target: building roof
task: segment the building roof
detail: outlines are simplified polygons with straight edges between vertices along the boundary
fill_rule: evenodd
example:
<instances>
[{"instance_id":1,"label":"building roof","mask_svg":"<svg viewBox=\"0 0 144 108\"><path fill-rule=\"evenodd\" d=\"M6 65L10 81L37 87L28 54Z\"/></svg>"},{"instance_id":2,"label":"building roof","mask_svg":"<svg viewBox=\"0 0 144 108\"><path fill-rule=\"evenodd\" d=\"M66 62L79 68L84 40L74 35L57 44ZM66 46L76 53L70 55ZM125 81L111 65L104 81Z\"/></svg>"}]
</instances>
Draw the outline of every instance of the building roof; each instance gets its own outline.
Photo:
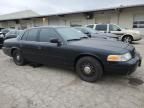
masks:
<instances>
[{"instance_id":1,"label":"building roof","mask_svg":"<svg viewBox=\"0 0 144 108\"><path fill-rule=\"evenodd\" d=\"M0 15L0 20L5 20L16 19L20 19L28 17L32 17L39 16L39 14L31 10L23 10L25 11L21 11L13 13L2 15Z\"/></svg>"},{"instance_id":2,"label":"building roof","mask_svg":"<svg viewBox=\"0 0 144 108\"><path fill-rule=\"evenodd\" d=\"M13 20L22 19L37 18L44 17L53 16L66 15L71 14L84 13L91 12L104 11L109 10L122 9L127 8L140 7L144 7L144 4L137 4L135 5L121 5L116 7L104 8L99 9L85 10L80 11L68 12L58 13L54 14L40 15L36 13L31 10L22 11L14 13L2 15L0 15L0 21L6 21Z\"/></svg>"}]
</instances>

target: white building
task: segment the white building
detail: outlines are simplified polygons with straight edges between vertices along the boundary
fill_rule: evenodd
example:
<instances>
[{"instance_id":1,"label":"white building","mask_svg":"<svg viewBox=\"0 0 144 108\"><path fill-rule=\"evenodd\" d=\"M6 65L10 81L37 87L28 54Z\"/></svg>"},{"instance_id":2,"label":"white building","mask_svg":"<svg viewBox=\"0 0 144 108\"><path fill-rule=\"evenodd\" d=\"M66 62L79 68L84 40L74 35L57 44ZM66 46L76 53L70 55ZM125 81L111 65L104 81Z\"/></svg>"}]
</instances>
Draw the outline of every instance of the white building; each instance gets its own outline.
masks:
<instances>
[{"instance_id":1,"label":"white building","mask_svg":"<svg viewBox=\"0 0 144 108\"><path fill-rule=\"evenodd\" d=\"M144 30L144 4L140 4L142 5L121 6L112 8L107 8L96 10L80 11L76 12L64 13L48 15L39 15L31 11L26 11L15 13L5 15L1 15L0 18L0 27L9 28L17 28L22 29L31 27L36 26L42 26L51 25L62 26L60 25L69 26L84 25L88 24L99 23L112 23L117 24L125 28L136 29L137 29L143 32Z\"/></svg>"}]
</instances>

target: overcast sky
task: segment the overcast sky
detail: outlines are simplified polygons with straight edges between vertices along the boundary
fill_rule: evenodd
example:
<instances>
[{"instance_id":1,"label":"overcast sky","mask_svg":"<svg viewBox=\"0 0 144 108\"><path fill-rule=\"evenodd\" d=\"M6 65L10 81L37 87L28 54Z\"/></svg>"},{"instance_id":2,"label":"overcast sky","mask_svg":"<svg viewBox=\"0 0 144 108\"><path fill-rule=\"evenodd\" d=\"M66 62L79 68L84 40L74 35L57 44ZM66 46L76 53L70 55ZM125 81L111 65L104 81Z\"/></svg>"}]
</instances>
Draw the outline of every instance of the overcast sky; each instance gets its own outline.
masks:
<instances>
[{"instance_id":1,"label":"overcast sky","mask_svg":"<svg viewBox=\"0 0 144 108\"><path fill-rule=\"evenodd\" d=\"M3 0L3 1L1 0L0 5L0 14L5 14L18 11L25 10L30 10L30 9L40 14L50 14L62 12L76 11L81 10L97 9L102 8L106 8L113 7L121 5L129 5L140 4L144 4L144 0Z\"/></svg>"}]
</instances>

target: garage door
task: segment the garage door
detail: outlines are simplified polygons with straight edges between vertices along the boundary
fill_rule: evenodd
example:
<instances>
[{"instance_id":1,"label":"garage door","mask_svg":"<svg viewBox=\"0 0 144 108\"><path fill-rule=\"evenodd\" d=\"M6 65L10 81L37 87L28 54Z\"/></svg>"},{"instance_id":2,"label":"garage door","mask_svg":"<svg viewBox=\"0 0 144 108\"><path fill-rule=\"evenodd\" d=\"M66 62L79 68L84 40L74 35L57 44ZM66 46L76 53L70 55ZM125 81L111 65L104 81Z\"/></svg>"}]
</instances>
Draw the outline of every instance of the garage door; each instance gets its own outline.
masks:
<instances>
[{"instance_id":1,"label":"garage door","mask_svg":"<svg viewBox=\"0 0 144 108\"><path fill-rule=\"evenodd\" d=\"M133 22L133 28L140 31L142 33L144 33L144 14L138 14L133 16L135 17L132 19L134 19Z\"/></svg>"},{"instance_id":2,"label":"garage door","mask_svg":"<svg viewBox=\"0 0 144 108\"><path fill-rule=\"evenodd\" d=\"M65 20L60 18L49 18L48 23L48 25L53 26L65 26L66 24Z\"/></svg>"},{"instance_id":3,"label":"garage door","mask_svg":"<svg viewBox=\"0 0 144 108\"><path fill-rule=\"evenodd\" d=\"M33 23L34 21L34 26L36 27L43 26L43 23L42 18L37 19L39 18L35 19L34 19Z\"/></svg>"},{"instance_id":4,"label":"garage door","mask_svg":"<svg viewBox=\"0 0 144 108\"><path fill-rule=\"evenodd\" d=\"M99 24L100 23L106 24L110 23L110 17L108 16L96 16L95 19L95 23Z\"/></svg>"},{"instance_id":5,"label":"garage door","mask_svg":"<svg viewBox=\"0 0 144 108\"><path fill-rule=\"evenodd\" d=\"M82 26L82 23L80 19L75 19L70 21L70 26L74 27L77 26Z\"/></svg>"}]
</instances>

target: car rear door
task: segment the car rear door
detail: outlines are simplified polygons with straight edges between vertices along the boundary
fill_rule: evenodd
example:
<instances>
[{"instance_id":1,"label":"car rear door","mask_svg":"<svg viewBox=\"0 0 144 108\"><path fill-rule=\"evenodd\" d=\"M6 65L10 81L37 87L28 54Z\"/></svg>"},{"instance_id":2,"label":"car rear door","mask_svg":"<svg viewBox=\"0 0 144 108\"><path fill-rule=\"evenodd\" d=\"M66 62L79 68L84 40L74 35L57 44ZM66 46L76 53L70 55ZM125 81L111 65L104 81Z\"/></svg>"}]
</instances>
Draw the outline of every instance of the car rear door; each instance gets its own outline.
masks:
<instances>
[{"instance_id":1,"label":"car rear door","mask_svg":"<svg viewBox=\"0 0 144 108\"><path fill-rule=\"evenodd\" d=\"M37 62L39 59L38 55L39 51L38 53L39 48L38 41L37 43L38 37L39 29L31 29L27 31L26 31L22 37L22 42L21 40L20 46L22 50L22 53L25 59L27 59L29 61Z\"/></svg>"}]
</instances>

